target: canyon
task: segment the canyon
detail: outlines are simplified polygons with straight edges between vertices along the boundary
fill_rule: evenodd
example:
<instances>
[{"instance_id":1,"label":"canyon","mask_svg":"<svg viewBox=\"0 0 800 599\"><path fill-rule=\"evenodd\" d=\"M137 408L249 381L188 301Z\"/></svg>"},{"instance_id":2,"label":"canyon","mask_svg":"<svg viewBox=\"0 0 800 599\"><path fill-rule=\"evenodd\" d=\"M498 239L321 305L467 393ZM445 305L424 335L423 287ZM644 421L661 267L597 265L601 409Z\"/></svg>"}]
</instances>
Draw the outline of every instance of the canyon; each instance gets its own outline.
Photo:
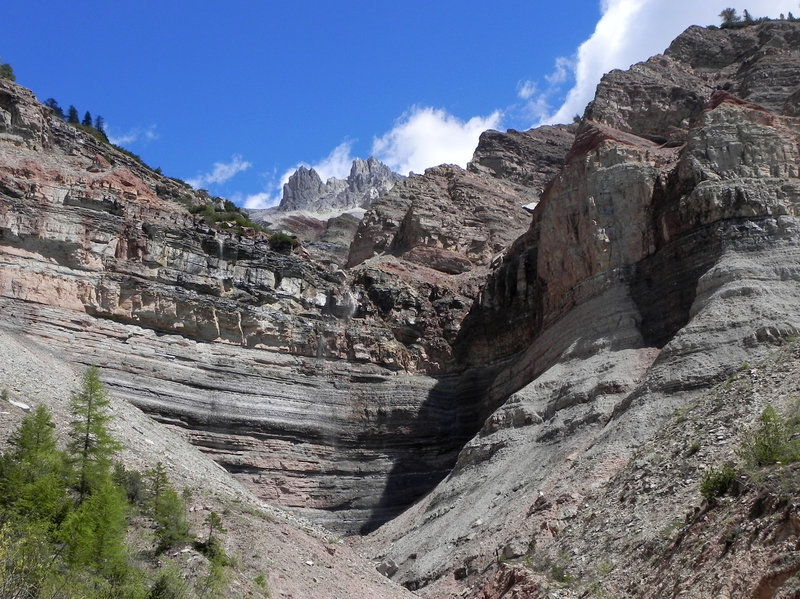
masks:
<instances>
[{"instance_id":1,"label":"canyon","mask_svg":"<svg viewBox=\"0 0 800 599\"><path fill-rule=\"evenodd\" d=\"M40 381L64 390L85 365L96 364L124 420L133 462L150 452L168 452L171 471L266 510L296 546L311 546L332 533L348 537L332 555L323 589L278 540L266 565L275 596L326 596L525 597L681 596L787 597L800 585L793 551L800 534L796 489L780 500L753 490L716 508L703 503L698 486L705 470L735 456L734 446L768 402L789 410L798 386L794 339L800 329L800 22L768 21L741 28L688 28L662 55L605 76L579 122L524 131L484 132L467 169L445 164L404 179L389 177L373 159L354 164L351 187L302 169L290 183L286 211L305 208L312 187L326 199L318 209L350 208L346 189L367 190L363 217L281 220L281 228L297 227L300 247L285 253L271 248L269 235L249 227L213 226L194 210L215 200L58 119L25 88L0 79L0 332L5 350L0 377L17 402L65 402L64 392L50 393ZM756 530L748 547L735 545L708 568L691 559L718 542L713 529L738 519ZM136 429L162 441L152 447L138 439ZM757 500L768 507L745 523ZM731 567L740 573L734 586L723 575ZM365 183L377 172L392 184ZM352 591L354 571L364 586Z\"/></svg>"}]
</instances>

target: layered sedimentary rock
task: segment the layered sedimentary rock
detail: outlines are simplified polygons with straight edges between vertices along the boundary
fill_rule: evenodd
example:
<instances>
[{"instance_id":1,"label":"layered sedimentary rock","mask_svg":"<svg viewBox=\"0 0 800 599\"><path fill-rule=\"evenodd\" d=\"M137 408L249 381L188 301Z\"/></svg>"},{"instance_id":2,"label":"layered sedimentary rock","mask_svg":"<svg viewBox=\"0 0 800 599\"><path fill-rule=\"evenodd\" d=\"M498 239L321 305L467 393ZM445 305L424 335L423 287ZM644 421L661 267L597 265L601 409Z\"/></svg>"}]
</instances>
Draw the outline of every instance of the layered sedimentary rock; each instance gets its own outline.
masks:
<instances>
[{"instance_id":1,"label":"layered sedimentary rock","mask_svg":"<svg viewBox=\"0 0 800 599\"><path fill-rule=\"evenodd\" d=\"M379 261L349 273L298 253L286 255L271 251L267 237L253 231L215 228L186 210L208 200L182 183L159 176L125 154L52 117L24 88L0 81L5 119L0 167L0 293L3 303L3 327L44 341L66 361L100 365L113 391L182 433L266 500L298 509L337 529L351 531L377 526L423 494L447 473L457 454L488 413L476 383L446 376L460 317L472 301L492 255L528 225L520 201L507 200L500 214L479 206L479 194L491 197L499 183L487 184L459 169L448 169L453 195L435 199L439 210L464 213L446 231L458 244L444 251L423 237L445 238L430 205L424 220L405 232L404 256L384 265ZM367 186L368 172L354 165L353 189ZM469 220L469 239L454 227ZM343 237L358 223L342 220ZM447 204L463 197L468 204Z\"/></svg>"},{"instance_id":2,"label":"layered sedimentary rock","mask_svg":"<svg viewBox=\"0 0 800 599\"><path fill-rule=\"evenodd\" d=\"M498 557L557 564L559 552L579 556L577 545L557 544L566 529L577 540L582 529L570 529L581 509L677 409L748 361L755 360L800 330L799 225L800 197L798 123L790 106L799 81L785 73L800 73L799 25L775 21L735 31L689 28L664 55L605 77L585 115L562 171L550 182L534 212L531 228L507 251L463 323L453 350L467 370L494 365L493 374L486 373L486 401L503 403L465 447L453 472L430 495L372 536L375 554L398 565L394 578L431 596L504 596L504 592L546 593L546 584L537 586L529 577L501 573L481 590ZM706 54L707 47L738 48L715 61ZM578 569L584 573L600 566L596 551ZM698 472L686 484L697 484Z\"/></svg>"},{"instance_id":3,"label":"layered sedimentary rock","mask_svg":"<svg viewBox=\"0 0 800 599\"><path fill-rule=\"evenodd\" d=\"M484 134L469 169L441 166L399 183L373 203L360 224L342 220L330 234L333 245L354 234L347 253L320 263L313 252L277 255L259 233L215 230L185 209L205 200L179 182L160 177L117 151L54 119L27 91L0 81L0 324L7 335L33 343L74 364L97 363L114 394L146 410L157 421L186 437L262 498L288 506L344 532L367 531L409 509L362 541L388 576L431 597L545 593L559 567L587 577L604 568L601 546L623 553L658 549L653 537L661 527L640 525L625 514L632 495L653 492L647 477L693 501L700 468L669 470L661 427L676 410L702 404L710 414L724 393L703 404L708 388L767 353L800 330L798 88L800 24L771 22L733 30L688 29L663 55L605 77L579 126ZM665 592L669 577L631 556L621 559L613 593L642 594L644 586L622 584L633 573ZM498 566L503 559L538 565L538 574ZM762 399L749 395L751 407L730 417L752 418ZM661 517L658 508L636 507L643 518ZM763 584L775 591L784 581L779 572ZM653 500L670 519L681 511ZM674 564L689 558L661 551ZM699 527L691 551L703 545ZM621 500L613 484L629 489Z\"/></svg>"}]
</instances>

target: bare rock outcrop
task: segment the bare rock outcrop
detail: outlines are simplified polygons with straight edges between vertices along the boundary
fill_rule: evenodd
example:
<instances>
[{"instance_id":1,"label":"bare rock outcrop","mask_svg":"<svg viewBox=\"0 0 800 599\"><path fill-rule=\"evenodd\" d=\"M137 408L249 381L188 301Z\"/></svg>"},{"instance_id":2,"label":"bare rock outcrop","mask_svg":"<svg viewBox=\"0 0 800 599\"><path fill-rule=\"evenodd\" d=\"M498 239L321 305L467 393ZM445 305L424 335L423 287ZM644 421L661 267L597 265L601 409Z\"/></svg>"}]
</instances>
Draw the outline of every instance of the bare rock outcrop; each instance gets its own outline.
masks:
<instances>
[{"instance_id":1,"label":"bare rock outcrop","mask_svg":"<svg viewBox=\"0 0 800 599\"><path fill-rule=\"evenodd\" d=\"M356 158L353 162L349 175L344 179L330 178L324 183L315 169L302 166L298 168L283 187L283 195L276 212L302 211L312 213L328 213L334 211L343 211L355 208L366 208L376 199L404 178L373 157L366 160Z\"/></svg>"},{"instance_id":2,"label":"bare rock outcrop","mask_svg":"<svg viewBox=\"0 0 800 599\"><path fill-rule=\"evenodd\" d=\"M474 385L447 378L446 368L462 317L475 295L492 253L513 237L506 222L512 215L520 231L528 224L518 203L509 203L500 216L479 206L477 192L493 193L476 174L467 175L472 185L455 186L454 197L467 196L475 244L462 232L450 231L459 245L446 251L419 246L416 238L408 237L408 260L373 262L350 273L298 253L286 255L271 251L268 238L253 231L215 228L186 209L209 200L185 185L154 173L134 159L56 119L23 88L8 82L0 82L10 120L5 131L14 136L0 143L0 295L3 305L3 328L42 340L66 362L99 365L114 392L181 433L221 464L261 498L297 510L340 531L372 528L395 515L437 483L451 468L461 447L476 432L487 413ZM320 239L335 244L354 232L358 223L346 215L330 221ZM363 191L369 186L370 161L354 166L352 188ZM452 214L451 198L443 189L436 208ZM429 206L426 223L437 217Z\"/></svg>"},{"instance_id":3,"label":"bare rock outcrop","mask_svg":"<svg viewBox=\"0 0 800 599\"><path fill-rule=\"evenodd\" d=\"M800 180L798 170L798 123L788 106L798 84L785 75L800 55L797 23L774 22L733 31L690 28L665 55L605 77L585 115L563 168L545 189L529 230L506 252L465 319L453 347L468 377L481 370L486 403L500 406L461 452L455 468L430 494L366 541L380 559L392 559L399 569L392 578L428 596L500 596L490 589L511 580L502 592L546 596L548 585L564 583L551 575L563 552L574 564L586 546L560 542L561 537L581 538L586 521L577 519L588 498L600 489L614 497L613 477L674 412L746 363L760 358L800 330L798 262L800 258ZM707 36L716 45L724 39L742 50L725 64L694 66L691 47L705 47L694 38ZM500 556L539 565L547 584L495 569ZM593 551L578 571L602 567L601 552ZM622 521L622 508L604 508ZM670 596L663 583L657 596Z\"/></svg>"},{"instance_id":4,"label":"bare rock outcrop","mask_svg":"<svg viewBox=\"0 0 800 599\"><path fill-rule=\"evenodd\" d=\"M341 267L346 263L350 245L355 235L359 222L365 211L375 200L404 178L373 157L366 160L357 158L353 161L349 175L344 179L330 178L324 183L315 169L303 166L299 167L284 186L282 198L279 205L273 208L249 211L251 218L271 230L277 230L294 236L302 242L307 252L316 262L334 268Z\"/></svg>"},{"instance_id":5,"label":"bare rock outcrop","mask_svg":"<svg viewBox=\"0 0 800 599\"><path fill-rule=\"evenodd\" d=\"M690 513L681 548L657 542L658 518L686 517L676 500L693 503L702 466L695 457L682 469L679 444L701 433L725 442L738 423L752 420L769 388L781 388L784 405L794 389L758 371L747 376L768 380L749 395L712 389L789 341L800 329L800 129L798 123L800 23L767 22L736 29L689 29L661 56L604 77L580 125L484 135L468 170L443 165L397 184L372 203L360 224L344 219L333 227L298 221L317 242L340 245L353 234L347 254L323 263L312 253L276 254L257 232L214 229L185 209L205 200L190 188L155 174L131 158L57 120L20 87L0 80L0 334L74 365L97 363L115 396L148 412L158 424L190 441L254 494L344 532L375 532L356 542L391 579L430 597L546 596L556 582L565 596L592 596L592 587L568 586L567 571L589 581L602 570L610 592L622 596L675 596L683 592L735 594L719 581L722 569L690 570L710 542L723 542L719 562L737 568L737 584L758 596L774 596L799 570L745 566L738 534L713 537L714 522L743 522L741 512L763 506L747 551L788 560L796 543L795 511L748 493L729 512ZM295 198L323 184L308 171L295 179ZM725 445L700 442L696 456L725 459ZM652 556L691 574L673 582ZM705 429L670 420L694 409ZM369 187L367 171L356 173L354 187Z\"/></svg>"}]
</instances>

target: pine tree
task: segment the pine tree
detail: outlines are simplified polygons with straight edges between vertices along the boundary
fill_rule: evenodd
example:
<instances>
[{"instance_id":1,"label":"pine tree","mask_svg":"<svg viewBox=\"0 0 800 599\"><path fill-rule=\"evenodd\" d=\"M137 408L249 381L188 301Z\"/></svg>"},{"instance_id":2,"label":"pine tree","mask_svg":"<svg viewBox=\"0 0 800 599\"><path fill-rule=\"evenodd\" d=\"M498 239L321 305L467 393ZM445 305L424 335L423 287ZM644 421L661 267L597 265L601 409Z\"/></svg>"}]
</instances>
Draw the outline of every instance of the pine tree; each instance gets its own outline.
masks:
<instances>
[{"instance_id":1,"label":"pine tree","mask_svg":"<svg viewBox=\"0 0 800 599\"><path fill-rule=\"evenodd\" d=\"M96 487L102 484L111 477L111 458L120 446L111 436L106 426L112 417L108 413L109 401L106 390L100 381L98 368L91 366L84 375L81 390L70 398L70 410L74 418L70 423L70 434L71 440L68 446L68 452L77 477L76 486L79 496L79 504Z\"/></svg>"},{"instance_id":2,"label":"pine tree","mask_svg":"<svg viewBox=\"0 0 800 599\"><path fill-rule=\"evenodd\" d=\"M163 493L169 486L167 473L162 462L159 461L154 468L146 472L147 481L149 486L148 493L149 498L148 505L151 515L155 513L160 500Z\"/></svg>"},{"instance_id":3,"label":"pine tree","mask_svg":"<svg viewBox=\"0 0 800 599\"><path fill-rule=\"evenodd\" d=\"M94 124L94 128L99 131L103 133L105 133L104 128L104 118L99 115L95 117Z\"/></svg>"},{"instance_id":4,"label":"pine tree","mask_svg":"<svg viewBox=\"0 0 800 599\"><path fill-rule=\"evenodd\" d=\"M191 539L186 513L186 506L182 499L174 489L166 488L162 492L156 505L153 516L156 523L155 535L158 540L157 551L162 551L187 542Z\"/></svg>"},{"instance_id":5,"label":"pine tree","mask_svg":"<svg viewBox=\"0 0 800 599\"><path fill-rule=\"evenodd\" d=\"M24 418L19 427L12 435L9 441L12 449L4 458L0 476L0 491L2 502L11 513L32 520L38 520L54 526L63 518L68 506L65 460L62 452L57 449L53 421L50 413L45 406L40 405Z\"/></svg>"},{"instance_id":6,"label":"pine tree","mask_svg":"<svg viewBox=\"0 0 800 599\"><path fill-rule=\"evenodd\" d=\"M9 80L13 82L16 80L14 74L13 69L10 64L6 63L0 63L0 79L4 79Z\"/></svg>"},{"instance_id":7,"label":"pine tree","mask_svg":"<svg viewBox=\"0 0 800 599\"><path fill-rule=\"evenodd\" d=\"M66 559L71 566L93 568L104 578L118 578L124 575L127 568L125 539L126 525L126 502L119 488L107 479L93 489L92 494L75 510L69 514L61 530L61 539L66 545Z\"/></svg>"},{"instance_id":8,"label":"pine tree","mask_svg":"<svg viewBox=\"0 0 800 599\"><path fill-rule=\"evenodd\" d=\"M70 105L68 108L67 118L67 122L71 124L79 124L79 117L77 109L74 105Z\"/></svg>"},{"instance_id":9,"label":"pine tree","mask_svg":"<svg viewBox=\"0 0 800 599\"><path fill-rule=\"evenodd\" d=\"M93 123L93 120L90 112L86 110L86 112L81 123L83 126L92 127Z\"/></svg>"},{"instance_id":10,"label":"pine tree","mask_svg":"<svg viewBox=\"0 0 800 599\"><path fill-rule=\"evenodd\" d=\"M736 8L727 8L722 10L719 16L722 20L722 24L723 26L740 21L741 20L737 13Z\"/></svg>"},{"instance_id":11,"label":"pine tree","mask_svg":"<svg viewBox=\"0 0 800 599\"><path fill-rule=\"evenodd\" d=\"M228 531L223 526L222 520L218 513L212 510L205 519L204 524L209 527L208 540L209 542L215 538L214 532L224 533Z\"/></svg>"},{"instance_id":12,"label":"pine tree","mask_svg":"<svg viewBox=\"0 0 800 599\"><path fill-rule=\"evenodd\" d=\"M58 103L54 98L49 98L43 103L53 111L54 115L61 119L61 120L65 120L65 115L62 109Z\"/></svg>"}]
</instances>

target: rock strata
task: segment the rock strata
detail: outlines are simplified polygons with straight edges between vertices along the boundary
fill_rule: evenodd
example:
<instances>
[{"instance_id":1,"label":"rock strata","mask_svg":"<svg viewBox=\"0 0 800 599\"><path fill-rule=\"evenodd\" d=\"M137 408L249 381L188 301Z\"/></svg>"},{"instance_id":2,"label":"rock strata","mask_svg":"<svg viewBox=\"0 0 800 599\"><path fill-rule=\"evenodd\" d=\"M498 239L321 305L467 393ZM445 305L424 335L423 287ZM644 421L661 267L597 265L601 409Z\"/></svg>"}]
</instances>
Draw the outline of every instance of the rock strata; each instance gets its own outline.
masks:
<instances>
[{"instance_id":1,"label":"rock strata","mask_svg":"<svg viewBox=\"0 0 800 599\"><path fill-rule=\"evenodd\" d=\"M613 496L613 477L676 411L747 362L754 361L800 329L800 282L797 277L800 183L798 176L798 123L789 108L798 81L786 78L785 69L797 68L799 24L776 22L731 31L690 28L664 55L604 77L581 123L563 169L545 188L529 229L506 251L470 310L453 345L454 355L467 369L482 368L486 404L500 406L461 452L454 470L435 490L366 541L378 556L398 564L394 579L428 596L503 596L515 592L545 597L559 563L559 550L580 556L580 550L558 540L567 533L579 539L584 530L576 519L589 496L601 489ZM521 556L550 576L540 590L533 581L493 568L500 555L517 556L516 544L528 547ZM742 50L723 64L709 64L694 53L707 44L731 44Z\"/></svg>"},{"instance_id":2,"label":"rock strata","mask_svg":"<svg viewBox=\"0 0 800 599\"><path fill-rule=\"evenodd\" d=\"M733 30L688 29L663 55L604 77L580 125L484 135L468 170L442 165L398 183L372 203L362 220L323 225L292 215L317 243L339 245L338 258L319 261L309 249L282 256L255 232L215 229L186 210L205 198L53 118L27 91L0 80L0 335L71 365L98 364L114 396L147 412L159 426L188 440L255 495L344 532L374 532L354 541L393 580L428 597L549 596L602 596L603 588L569 583L569 577L608 584L606 591L622 597L696 595L788 596L795 591L791 550L797 544L794 509L775 501L777 479L719 511L681 511L694 501L703 459L724 459L735 426L754 419L769 389L783 389L774 399L787 406L794 387L751 368L800 331L800 157L797 113L800 23L768 22ZM711 542L726 548L713 555L737 573L736 587L721 583L722 567L696 568ZM306 170L292 180L292 201L306 200L326 186ZM749 394L729 394L724 386L741 369L761 381ZM689 525L670 547L656 540L679 529L658 519L681 517ZM369 163L351 171L353 189L370 189ZM747 553L778 561L766 568L744 565ZM672 420L695 409L701 428ZM683 469L683 444L700 443ZM714 537L717 522L741 527Z\"/></svg>"},{"instance_id":3,"label":"rock strata","mask_svg":"<svg viewBox=\"0 0 800 599\"><path fill-rule=\"evenodd\" d=\"M266 237L253 232L215 229L185 209L208 200L182 183L159 176L126 155L55 118L21 87L0 81L9 121L0 148L0 292L3 304L3 326L44 341L67 362L101 366L113 392L180 433L222 465L261 498L293 508L340 531L371 528L395 515L445 476L460 449L486 416L478 395L444 376L461 316L473 298L492 251L514 235L506 230L508 214L524 229L524 213L510 203L500 217L485 209L470 217L475 238L496 239L490 249L465 244L463 234L450 249L419 247L415 238L407 238L409 261L376 262L352 272L296 254L273 253ZM319 241L336 244L354 232L358 221L344 216L330 220ZM374 161L353 166L352 189L367 189ZM425 227L436 219L429 207ZM451 213L445 197L437 206Z\"/></svg>"}]
</instances>

